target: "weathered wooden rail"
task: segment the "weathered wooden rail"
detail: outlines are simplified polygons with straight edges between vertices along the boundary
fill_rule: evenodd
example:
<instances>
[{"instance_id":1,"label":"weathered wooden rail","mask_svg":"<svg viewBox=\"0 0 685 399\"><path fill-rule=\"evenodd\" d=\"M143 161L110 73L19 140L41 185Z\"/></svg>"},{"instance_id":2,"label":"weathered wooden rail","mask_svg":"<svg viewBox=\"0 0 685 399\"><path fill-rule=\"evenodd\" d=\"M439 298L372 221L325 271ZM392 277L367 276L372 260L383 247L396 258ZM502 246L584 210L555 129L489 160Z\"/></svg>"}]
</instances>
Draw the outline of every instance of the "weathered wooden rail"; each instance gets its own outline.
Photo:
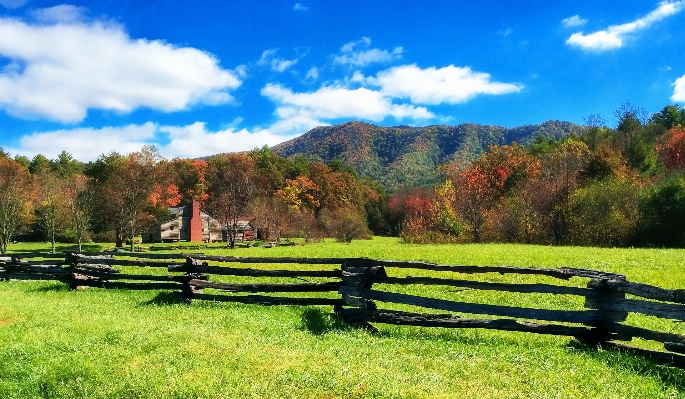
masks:
<instances>
[{"instance_id":1,"label":"weathered wooden rail","mask_svg":"<svg viewBox=\"0 0 685 399\"><path fill-rule=\"evenodd\" d=\"M69 253L61 258L39 254L0 258L0 279L34 280L39 279L60 280L74 289L81 287L151 290L173 290L185 301L204 300L274 305L329 305L345 321L371 327L373 323L451 328L477 328L571 336L585 343L629 347L616 341L630 341L635 337L663 343L664 352L628 347L635 351L670 364L685 367L685 335L651 330L625 323L629 312L685 322L685 290L671 290L628 281L624 275L584 269L568 268L547 269L504 266L456 266L419 262L375 260L363 258L260 258L211 256L200 254L173 254L109 253L89 254ZM476 303L454 300L455 293L448 299L412 295L392 287L426 285L527 294L571 295L584 298L584 308L576 310L542 309L500 304ZM584 287L543 283L507 283L483 281L461 277L487 273L541 276L547 281L565 281L575 278L588 279ZM120 267L165 268L167 274L121 273ZM251 264L319 266L315 271L284 267L276 269L244 267ZM390 304L430 310L424 313L381 308L382 304ZM429 276L392 276L387 272L402 270L405 275L412 270ZM221 281L228 278L236 278L240 281ZM483 315L489 318L474 318L473 315ZM241 264L239 268L225 264Z\"/></svg>"}]
</instances>

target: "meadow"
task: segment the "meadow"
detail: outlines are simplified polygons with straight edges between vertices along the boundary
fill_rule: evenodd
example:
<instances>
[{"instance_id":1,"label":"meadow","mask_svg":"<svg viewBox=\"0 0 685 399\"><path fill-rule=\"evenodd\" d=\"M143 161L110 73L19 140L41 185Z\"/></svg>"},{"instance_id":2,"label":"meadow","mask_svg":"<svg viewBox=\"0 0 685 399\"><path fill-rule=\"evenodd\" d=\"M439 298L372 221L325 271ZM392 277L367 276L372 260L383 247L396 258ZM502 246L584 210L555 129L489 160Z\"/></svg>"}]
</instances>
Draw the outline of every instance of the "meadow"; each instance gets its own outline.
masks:
<instances>
[{"instance_id":1,"label":"meadow","mask_svg":"<svg viewBox=\"0 0 685 399\"><path fill-rule=\"evenodd\" d=\"M164 291L136 291L89 289L70 291L60 282L0 282L0 398L429 398L685 398L685 370L659 365L633 354L583 346L572 338L486 330L423 328L377 324L377 335L345 324L332 314L331 307L265 306L194 301L189 305L176 302ZM495 265L586 268L625 274L629 280L670 288L685 288L685 250L584 248L494 244L422 245L401 244L395 237L345 243L325 242L292 247L202 250L207 254L245 256L294 257L367 257L379 259L416 260L458 265ZM513 302L525 306L560 309L582 309L582 301L543 294L502 297L501 293L412 285L410 292L438 297L459 297L484 303ZM684 324L631 315L629 323L685 335ZM487 275L477 277L489 281L545 281L539 277ZM47 249L43 244L10 244L9 251ZM582 286L586 280L574 279L569 283ZM650 343L632 342L649 348Z\"/></svg>"}]
</instances>

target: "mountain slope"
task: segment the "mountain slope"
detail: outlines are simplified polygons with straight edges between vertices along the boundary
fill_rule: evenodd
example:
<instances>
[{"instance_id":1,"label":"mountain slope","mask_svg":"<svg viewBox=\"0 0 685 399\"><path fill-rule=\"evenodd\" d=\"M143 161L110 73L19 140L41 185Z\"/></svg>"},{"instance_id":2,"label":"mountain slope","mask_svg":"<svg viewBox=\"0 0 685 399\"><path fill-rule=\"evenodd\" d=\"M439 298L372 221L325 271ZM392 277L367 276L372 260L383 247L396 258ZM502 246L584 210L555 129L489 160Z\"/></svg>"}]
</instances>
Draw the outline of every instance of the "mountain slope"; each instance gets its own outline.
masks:
<instances>
[{"instance_id":1,"label":"mountain slope","mask_svg":"<svg viewBox=\"0 0 685 399\"><path fill-rule=\"evenodd\" d=\"M273 151L282 156L289 157L303 156L310 160L319 160L327 163L334 159L338 159L351 166L363 177L373 178L390 190L401 185L412 186L433 184L438 177L436 169L438 165L451 161L469 162L478 158L489 145L502 145L516 142L527 146L538 136L557 139L579 129L579 126L568 122L550 121L536 125L529 125L512 128L467 123L455 126L442 126L412 127L405 126L383 127L361 122L354 121L338 125L317 127L301 136L273 147Z\"/></svg>"}]
</instances>

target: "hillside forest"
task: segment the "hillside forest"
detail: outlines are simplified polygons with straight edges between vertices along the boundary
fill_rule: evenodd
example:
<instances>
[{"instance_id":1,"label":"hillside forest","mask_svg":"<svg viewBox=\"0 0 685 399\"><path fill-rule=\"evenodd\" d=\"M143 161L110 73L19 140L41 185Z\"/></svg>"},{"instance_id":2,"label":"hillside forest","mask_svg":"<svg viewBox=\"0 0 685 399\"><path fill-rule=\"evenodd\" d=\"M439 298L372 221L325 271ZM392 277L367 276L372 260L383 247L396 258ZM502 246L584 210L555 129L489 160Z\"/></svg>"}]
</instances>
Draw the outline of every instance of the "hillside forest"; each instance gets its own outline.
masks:
<instances>
[{"instance_id":1,"label":"hillside forest","mask_svg":"<svg viewBox=\"0 0 685 399\"><path fill-rule=\"evenodd\" d=\"M200 199L202 208L230 230L240 218L250 217L263 240L299 237L307 241L330 237L346 242L375 235L394 235L409 243L506 242L593 246L685 247L685 109L671 104L652 115L628 102L615 111L612 128L602 116L590 115L584 124L561 136L539 135L506 144L492 144L478 155L432 157L444 160L434 169L432 181L390 187L338 158L331 152L328 160L300 155L284 157L267 147L244 153L219 154L205 159L164 159L153 145L126 155L115 153L101 155L95 162L81 163L64 150L57 158L12 156L0 148L0 251L4 254L12 241L50 241L79 243L91 240L133 245L136 236L172 218L168 208ZM229 245L236 244L229 233Z\"/></svg>"}]
</instances>

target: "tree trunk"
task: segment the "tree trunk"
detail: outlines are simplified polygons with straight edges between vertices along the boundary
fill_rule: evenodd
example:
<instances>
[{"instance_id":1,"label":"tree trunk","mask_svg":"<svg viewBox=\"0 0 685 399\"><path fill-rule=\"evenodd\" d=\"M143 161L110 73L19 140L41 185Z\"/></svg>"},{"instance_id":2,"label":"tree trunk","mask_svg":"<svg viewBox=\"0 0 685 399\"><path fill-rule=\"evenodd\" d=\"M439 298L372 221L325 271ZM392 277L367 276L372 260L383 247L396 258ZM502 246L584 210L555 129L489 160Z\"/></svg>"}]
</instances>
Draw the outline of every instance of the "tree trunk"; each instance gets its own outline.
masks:
<instances>
[{"instance_id":1,"label":"tree trunk","mask_svg":"<svg viewBox=\"0 0 685 399\"><path fill-rule=\"evenodd\" d=\"M116 241L115 246L118 247L122 247L123 245L123 237L121 227L116 227L115 230L115 239Z\"/></svg>"},{"instance_id":2,"label":"tree trunk","mask_svg":"<svg viewBox=\"0 0 685 399\"><path fill-rule=\"evenodd\" d=\"M54 229L51 234L51 253L54 254L55 254L55 236Z\"/></svg>"}]
</instances>

